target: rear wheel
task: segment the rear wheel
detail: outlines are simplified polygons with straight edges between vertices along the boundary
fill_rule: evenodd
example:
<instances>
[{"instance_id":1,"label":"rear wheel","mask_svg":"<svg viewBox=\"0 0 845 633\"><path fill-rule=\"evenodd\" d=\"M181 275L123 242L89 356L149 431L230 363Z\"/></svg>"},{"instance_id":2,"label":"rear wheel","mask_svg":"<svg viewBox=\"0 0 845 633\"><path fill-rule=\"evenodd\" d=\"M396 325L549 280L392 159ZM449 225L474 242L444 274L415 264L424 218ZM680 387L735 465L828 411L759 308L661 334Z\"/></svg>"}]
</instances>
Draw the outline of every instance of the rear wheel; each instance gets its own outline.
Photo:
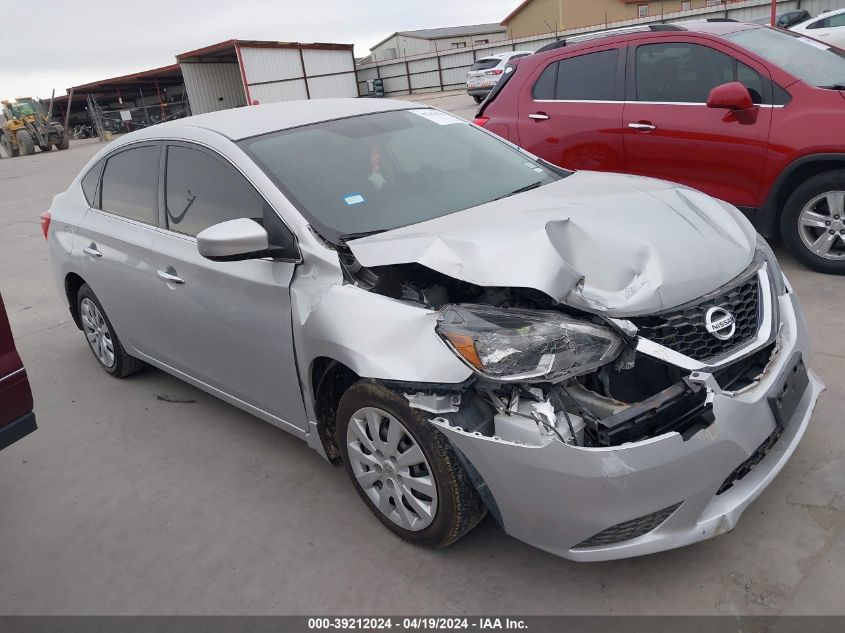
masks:
<instances>
[{"instance_id":1,"label":"rear wheel","mask_svg":"<svg viewBox=\"0 0 845 633\"><path fill-rule=\"evenodd\" d=\"M114 330L99 300L87 284L83 284L80 288L77 297L77 307L83 330L91 350L101 367L108 373L119 378L123 378L139 370L144 367L144 363L128 354L123 347Z\"/></svg>"},{"instance_id":2,"label":"rear wheel","mask_svg":"<svg viewBox=\"0 0 845 633\"><path fill-rule=\"evenodd\" d=\"M52 148L52 145L48 145L39 145L39 149L43 152L50 152Z\"/></svg>"},{"instance_id":3,"label":"rear wheel","mask_svg":"<svg viewBox=\"0 0 845 633\"><path fill-rule=\"evenodd\" d=\"M473 95L473 98L477 104L480 104L484 99L484 97L483 96Z\"/></svg>"},{"instance_id":4,"label":"rear wheel","mask_svg":"<svg viewBox=\"0 0 845 633\"><path fill-rule=\"evenodd\" d=\"M11 141L8 134L0 134L0 144L7 158L16 157L19 155L19 150L16 148L12 148Z\"/></svg>"},{"instance_id":5,"label":"rear wheel","mask_svg":"<svg viewBox=\"0 0 845 633\"><path fill-rule=\"evenodd\" d=\"M796 188L787 201L781 219L781 232L784 243L795 258L814 270L831 274L845 274L845 170L833 170L813 176Z\"/></svg>"},{"instance_id":6,"label":"rear wheel","mask_svg":"<svg viewBox=\"0 0 845 633\"><path fill-rule=\"evenodd\" d=\"M65 135L60 142L55 144L56 149L61 150L65 150L69 148L69 136Z\"/></svg>"},{"instance_id":7,"label":"rear wheel","mask_svg":"<svg viewBox=\"0 0 845 633\"><path fill-rule=\"evenodd\" d=\"M341 399L337 414L338 439L348 475L363 501L383 524L400 537L417 544L438 548L450 545L478 524L487 511L447 438L429 422L421 411L410 408L406 398L374 381L362 380L348 389Z\"/></svg>"},{"instance_id":8,"label":"rear wheel","mask_svg":"<svg viewBox=\"0 0 845 633\"><path fill-rule=\"evenodd\" d=\"M16 134L17 142L21 156L33 155L35 151L35 147L33 139L30 133L26 130L19 130Z\"/></svg>"}]
</instances>

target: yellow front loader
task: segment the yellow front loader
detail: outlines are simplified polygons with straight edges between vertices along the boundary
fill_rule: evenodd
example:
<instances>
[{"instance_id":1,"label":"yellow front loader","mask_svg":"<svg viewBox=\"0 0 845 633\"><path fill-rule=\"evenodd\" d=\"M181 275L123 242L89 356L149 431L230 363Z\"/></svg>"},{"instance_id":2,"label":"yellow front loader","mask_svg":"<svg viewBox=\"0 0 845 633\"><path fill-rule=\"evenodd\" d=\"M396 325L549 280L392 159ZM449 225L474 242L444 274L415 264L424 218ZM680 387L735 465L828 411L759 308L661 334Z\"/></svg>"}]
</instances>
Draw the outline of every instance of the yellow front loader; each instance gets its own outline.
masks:
<instances>
[{"instance_id":1,"label":"yellow front loader","mask_svg":"<svg viewBox=\"0 0 845 633\"><path fill-rule=\"evenodd\" d=\"M61 124L49 120L48 116L43 113L43 109L38 102L30 98L24 98L13 101L0 101L0 144L7 157L24 156L34 154L36 145L43 152L50 151L54 145L59 150L67 149L69 145L69 138L67 132Z\"/></svg>"}]
</instances>

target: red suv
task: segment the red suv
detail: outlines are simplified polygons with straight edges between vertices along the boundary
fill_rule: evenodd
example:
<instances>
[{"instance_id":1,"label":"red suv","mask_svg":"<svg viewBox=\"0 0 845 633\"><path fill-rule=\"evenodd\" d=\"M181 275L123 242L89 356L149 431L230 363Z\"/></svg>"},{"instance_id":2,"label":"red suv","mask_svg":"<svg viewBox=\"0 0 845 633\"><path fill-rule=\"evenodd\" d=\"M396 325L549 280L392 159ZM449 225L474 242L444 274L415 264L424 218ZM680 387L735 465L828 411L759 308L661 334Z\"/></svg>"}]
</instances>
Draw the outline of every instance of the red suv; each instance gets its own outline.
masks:
<instances>
[{"instance_id":1,"label":"red suv","mask_svg":"<svg viewBox=\"0 0 845 633\"><path fill-rule=\"evenodd\" d=\"M661 178L694 187L741 208L765 237L780 235L791 252L809 267L822 272L845 274L845 91L845 52L804 36L750 24L720 20L627 29L586 36L509 64L503 78L478 111L476 123L550 162L566 168L622 172Z\"/></svg>"},{"instance_id":2,"label":"red suv","mask_svg":"<svg viewBox=\"0 0 845 633\"><path fill-rule=\"evenodd\" d=\"M27 375L15 346L2 298L0 296L0 451L36 429L36 421L32 410L33 402Z\"/></svg>"}]
</instances>

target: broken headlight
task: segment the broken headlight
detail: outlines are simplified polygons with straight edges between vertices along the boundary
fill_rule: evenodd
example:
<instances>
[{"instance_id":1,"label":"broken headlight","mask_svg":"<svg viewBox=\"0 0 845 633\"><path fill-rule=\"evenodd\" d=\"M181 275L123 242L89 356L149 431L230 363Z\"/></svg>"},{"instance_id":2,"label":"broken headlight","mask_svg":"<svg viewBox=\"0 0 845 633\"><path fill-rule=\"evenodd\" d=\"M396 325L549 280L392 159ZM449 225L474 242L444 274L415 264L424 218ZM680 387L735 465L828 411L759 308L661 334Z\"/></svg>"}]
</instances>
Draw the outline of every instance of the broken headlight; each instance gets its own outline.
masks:
<instances>
[{"instance_id":1,"label":"broken headlight","mask_svg":"<svg viewBox=\"0 0 845 633\"><path fill-rule=\"evenodd\" d=\"M775 255L765 239L758 235L756 248L758 256L762 258L767 264L769 273L769 278L778 297L787 293L785 278Z\"/></svg>"},{"instance_id":2,"label":"broken headlight","mask_svg":"<svg viewBox=\"0 0 845 633\"><path fill-rule=\"evenodd\" d=\"M556 312L518 309L502 309L479 305L450 305L443 308L438 317L437 330L457 355L481 375L498 381L560 380L592 370L613 360L621 351L623 343L620 337L609 328L600 326Z\"/></svg>"}]
</instances>

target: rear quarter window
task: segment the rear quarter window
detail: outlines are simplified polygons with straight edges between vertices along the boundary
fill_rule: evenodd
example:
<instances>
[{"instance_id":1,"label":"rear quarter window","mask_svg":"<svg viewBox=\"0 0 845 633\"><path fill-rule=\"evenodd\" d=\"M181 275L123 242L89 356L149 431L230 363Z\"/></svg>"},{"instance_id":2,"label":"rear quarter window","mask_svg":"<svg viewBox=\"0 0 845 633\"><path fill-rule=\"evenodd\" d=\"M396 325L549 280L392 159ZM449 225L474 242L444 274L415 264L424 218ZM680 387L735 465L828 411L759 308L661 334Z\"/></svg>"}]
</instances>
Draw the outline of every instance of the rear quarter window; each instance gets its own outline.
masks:
<instances>
[{"instance_id":1,"label":"rear quarter window","mask_svg":"<svg viewBox=\"0 0 845 633\"><path fill-rule=\"evenodd\" d=\"M83 177L80 184L85 198L89 206L98 207L98 187L104 163L101 159Z\"/></svg>"}]
</instances>

